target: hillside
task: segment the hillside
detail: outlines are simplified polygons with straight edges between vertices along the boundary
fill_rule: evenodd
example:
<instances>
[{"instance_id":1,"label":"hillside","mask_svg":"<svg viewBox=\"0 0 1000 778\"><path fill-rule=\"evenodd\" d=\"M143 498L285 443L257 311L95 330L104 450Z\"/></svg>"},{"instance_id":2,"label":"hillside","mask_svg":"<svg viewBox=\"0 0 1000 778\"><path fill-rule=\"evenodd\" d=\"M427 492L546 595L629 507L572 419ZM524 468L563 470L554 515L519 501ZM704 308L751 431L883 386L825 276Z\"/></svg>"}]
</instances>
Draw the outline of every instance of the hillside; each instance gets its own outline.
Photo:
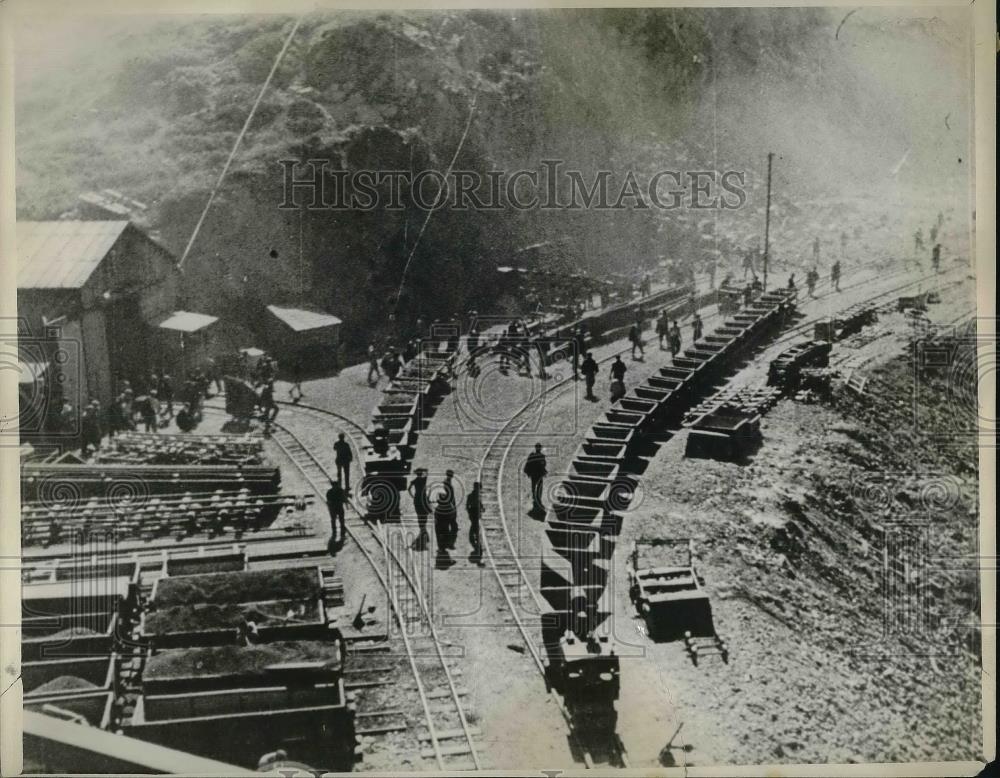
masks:
<instances>
[{"instance_id":1,"label":"hillside","mask_svg":"<svg viewBox=\"0 0 1000 778\"><path fill-rule=\"evenodd\" d=\"M520 247L551 240L567 242L575 264L583 270L633 272L666 256L694 265L706 261L705 240L728 251L724 238L742 246L761 235L764 160L769 149L777 152L776 222L772 236L777 253L804 250L806 236L793 222L804 204L860 187L896 190L911 170L925 187L950 175L938 131L917 133L927 102L937 104L960 69L959 41L941 40L936 27L884 23L860 14L839 29L840 16L822 11L648 9L639 11L477 12L312 15L305 17L260 108L186 266L186 306L225 314L252 329L262 302L307 301L335 312L348 322L348 337L356 347L383 326L410 254L412 269L398 311L402 319L517 306L497 298L481 279ZM20 218L55 218L73 208L79 193L108 186L151 205L147 224L176 255L181 252L292 21L287 16L145 18L66 29L44 25L19 34L17 99L18 211ZM538 169L542 159L558 159L589 177L599 170L634 171L640 180L660 170L745 170L748 205L738 211L586 210L438 210L423 233L424 210L282 211L282 160L328 159L332 170L446 170L469 124L454 167L474 171ZM943 52L940 83L894 101L908 60L924 56L929 47ZM963 94L947 97L952 137L963 137ZM904 55L887 70L881 52L890 40ZM898 181L885 180L900 158L911 158Z\"/></svg>"}]
</instances>

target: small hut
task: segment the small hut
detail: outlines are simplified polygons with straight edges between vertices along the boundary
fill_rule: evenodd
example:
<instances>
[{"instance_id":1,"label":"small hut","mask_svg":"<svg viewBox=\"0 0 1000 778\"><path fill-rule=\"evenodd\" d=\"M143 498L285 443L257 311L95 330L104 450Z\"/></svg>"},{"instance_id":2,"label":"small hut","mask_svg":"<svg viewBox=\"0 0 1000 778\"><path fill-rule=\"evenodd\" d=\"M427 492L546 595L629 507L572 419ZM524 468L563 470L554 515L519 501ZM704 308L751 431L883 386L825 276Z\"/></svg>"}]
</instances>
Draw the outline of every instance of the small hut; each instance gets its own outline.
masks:
<instances>
[{"instance_id":1,"label":"small hut","mask_svg":"<svg viewBox=\"0 0 1000 778\"><path fill-rule=\"evenodd\" d=\"M337 367L336 363L342 320L331 314L296 308L290 308L268 305L267 342L269 352L275 356L281 365L293 366L297 363L306 372L316 368L320 369Z\"/></svg>"}]
</instances>

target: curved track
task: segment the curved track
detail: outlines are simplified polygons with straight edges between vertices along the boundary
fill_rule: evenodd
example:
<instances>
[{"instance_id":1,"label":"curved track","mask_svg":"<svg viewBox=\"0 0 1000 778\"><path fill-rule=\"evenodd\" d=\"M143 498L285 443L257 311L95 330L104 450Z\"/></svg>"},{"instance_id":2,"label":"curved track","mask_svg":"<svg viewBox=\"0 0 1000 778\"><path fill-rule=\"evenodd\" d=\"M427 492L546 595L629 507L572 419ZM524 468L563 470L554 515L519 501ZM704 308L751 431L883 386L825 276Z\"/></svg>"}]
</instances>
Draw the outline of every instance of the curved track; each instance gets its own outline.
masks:
<instances>
[{"instance_id":1,"label":"curved track","mask_svg":"<svg viewBox=\"0 0 1000 778\"><path fill-rule=\"evenodd\" d=\"M446 770L482 769L473 729L470 725L450 666L427 603L419 576L414 574L413 559L404 559L390 536L391 531L383 525L365 522L363 509L352 497L350 504L356 514L346 525L348 534L366 558L386 592L416 685L428 731L431 753L439 769ZM337 476L299 438L284 425L274 422L271 437L302 473L321 498L327 486ZM355 421L334 412L314 407L281 403L297 412L314 416L328 423L333 420L360 433L365 432ZM415 628L425 630L433 649L429 652L416 648ZM444 694L434 694L434 682L426 677L432 672L441 674L444 680ZM349 435L351 445L361 454L354 435Z\"/></svg>"}]
</instances>

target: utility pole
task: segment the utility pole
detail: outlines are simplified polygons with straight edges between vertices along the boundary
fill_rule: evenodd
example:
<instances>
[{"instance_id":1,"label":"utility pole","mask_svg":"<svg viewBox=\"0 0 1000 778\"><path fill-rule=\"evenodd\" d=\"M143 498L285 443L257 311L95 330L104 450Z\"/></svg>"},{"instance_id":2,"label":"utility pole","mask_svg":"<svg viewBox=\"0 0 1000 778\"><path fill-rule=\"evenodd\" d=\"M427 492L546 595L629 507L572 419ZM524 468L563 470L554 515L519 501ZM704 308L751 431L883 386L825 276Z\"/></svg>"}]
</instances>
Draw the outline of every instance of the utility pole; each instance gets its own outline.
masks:
<instances>
[{"instance_id":1,"label":"utility pole","mask_svg":"<svg viewBox=\"0 0 1000 778\"><path fill-rule=\"evenodd\" d=\"M767 180L767 187L765 221L764 251L763 258L763 286L765 292L767 289L768 266L769 252L769 225L770 219L771 189L773 152L768 152Z\"/></svg>"}]
</instances>

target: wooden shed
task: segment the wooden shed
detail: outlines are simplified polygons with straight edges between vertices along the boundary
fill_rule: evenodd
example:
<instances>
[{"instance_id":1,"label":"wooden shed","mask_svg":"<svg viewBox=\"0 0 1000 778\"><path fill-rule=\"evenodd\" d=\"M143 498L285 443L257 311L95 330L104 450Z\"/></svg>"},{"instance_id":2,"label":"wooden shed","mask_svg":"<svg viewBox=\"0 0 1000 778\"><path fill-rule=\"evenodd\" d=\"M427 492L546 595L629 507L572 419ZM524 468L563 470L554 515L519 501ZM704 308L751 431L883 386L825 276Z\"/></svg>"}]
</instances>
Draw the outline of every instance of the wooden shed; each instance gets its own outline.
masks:
<instances>
[{"instance_id":1,"label":"wooden shed","mask_svg":"<svg viewBox=\"0 0 1000 778\"><path fill-rule=\"evenodd\" d=\"M292 368L297 362L306 373L314 369L335 367L340 337L341 319L328 313L296 308L291 308L268 305L267 342L269 352L276 357L280 365Z\"/></svg>"}]
</instances>

